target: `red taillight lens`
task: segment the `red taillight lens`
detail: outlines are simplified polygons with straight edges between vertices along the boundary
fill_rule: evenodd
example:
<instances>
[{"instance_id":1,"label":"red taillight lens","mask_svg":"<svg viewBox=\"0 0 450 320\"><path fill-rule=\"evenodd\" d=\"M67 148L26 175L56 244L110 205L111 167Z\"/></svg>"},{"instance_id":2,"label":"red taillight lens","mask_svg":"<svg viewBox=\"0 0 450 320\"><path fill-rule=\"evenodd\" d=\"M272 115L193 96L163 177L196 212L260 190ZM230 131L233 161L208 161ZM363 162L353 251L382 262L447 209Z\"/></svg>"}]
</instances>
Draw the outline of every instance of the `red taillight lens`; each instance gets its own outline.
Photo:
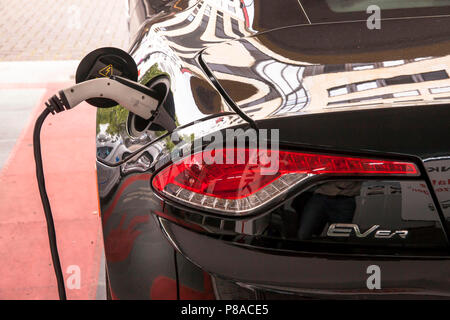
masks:
<instances>
[{"instance_id":1,"label":"red taillight lens","mask_svg":"<svg viewBox=\"0 0 450 320\"><path fill-rule=\"evenodd\" d=\"M283 193L309 176L318 174L386 176L416 176L420 174L414 163L385 160L326 155L288 151L279 151L236 148L232 149L206 150L199 152L169 166L157 174L153 180L153 186L164 194L190 204L231 214L241 213L252 210L268 202Z\"/></svg>"}]
</instances>

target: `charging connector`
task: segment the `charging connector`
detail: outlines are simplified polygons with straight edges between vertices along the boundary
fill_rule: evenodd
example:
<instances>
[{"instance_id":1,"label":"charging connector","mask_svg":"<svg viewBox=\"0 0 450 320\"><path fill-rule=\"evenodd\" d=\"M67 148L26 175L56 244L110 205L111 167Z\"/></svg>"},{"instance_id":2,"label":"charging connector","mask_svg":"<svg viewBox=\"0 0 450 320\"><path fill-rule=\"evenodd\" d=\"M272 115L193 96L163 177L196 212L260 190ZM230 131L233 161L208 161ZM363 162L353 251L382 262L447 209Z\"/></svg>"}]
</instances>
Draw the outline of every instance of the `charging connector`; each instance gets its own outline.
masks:
<instances>
[{"instance_id":1,"label":"charging connector","mask_svg":"<svg viewBox=\"0 0 450 320\"><path fill-rule=\"evenodd\" d=\"M98 78L85 81L63 90L59 91L59 97L56 95L49 99L46 105L53 114L75 107L80 103L88 99L97 98L107 98L115 101L133 113L145 119L150 119L153 114L157 109L160 103L155 92L149 88L138 83L118 76L112 76L109 78Z\"/></svg>"},{"instance_id":2,"label":"charging connector","mask_svg":"<svg viewBox=\"0 0 450 320\"><path fill-rule=\"evenodd\" d=\"M59 296L61 300L65 300L66 296L64 280L57 247L56 234L51 208L46 189L42 160L40 136L42 126L48 115L58 113L75 107L80 103L86 100L96 98L104 98L113 100L131 112L145 119L156 118L167 119L167 113L164 108L158 109L163 104L165 97L159 98L157 93L150 88L128 79L116 76L112 76L108 78L98 78L85 81L63 90L59 91L58 95L54 95L45 103L46 108L38 118L35 124L33 136L33 144L36 167L36 175L40 194L46 220L50 247L53 265L58 285Z\"/></svg>"}]
</instances>

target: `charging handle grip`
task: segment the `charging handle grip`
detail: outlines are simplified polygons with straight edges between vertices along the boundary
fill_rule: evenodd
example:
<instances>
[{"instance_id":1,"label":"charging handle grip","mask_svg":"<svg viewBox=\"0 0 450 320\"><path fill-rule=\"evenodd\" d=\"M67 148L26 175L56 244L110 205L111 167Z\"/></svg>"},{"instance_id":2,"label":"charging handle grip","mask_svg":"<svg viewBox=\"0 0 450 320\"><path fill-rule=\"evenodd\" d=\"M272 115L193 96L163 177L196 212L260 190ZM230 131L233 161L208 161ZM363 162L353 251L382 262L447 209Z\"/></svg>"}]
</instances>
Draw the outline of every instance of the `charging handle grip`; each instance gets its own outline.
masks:
<instances>
[{"instance_id":1,"label":"charging handle grip","mask_svg":"<svg viewBox=\"0 0 450 320\"><path fill-rule=\"evenodd\" d=\"M98 78L85 81L59 92L61 103L66 106L66 109L71 109L83 101L92 98L107 98L115 101L119 104L133 113L145 119L150 119L153 113L157 110L159 103L158 99L154 97L155 93L150 89L140 84L121 77L114 76L110 78Z\"/></svg>"}]
</instances>

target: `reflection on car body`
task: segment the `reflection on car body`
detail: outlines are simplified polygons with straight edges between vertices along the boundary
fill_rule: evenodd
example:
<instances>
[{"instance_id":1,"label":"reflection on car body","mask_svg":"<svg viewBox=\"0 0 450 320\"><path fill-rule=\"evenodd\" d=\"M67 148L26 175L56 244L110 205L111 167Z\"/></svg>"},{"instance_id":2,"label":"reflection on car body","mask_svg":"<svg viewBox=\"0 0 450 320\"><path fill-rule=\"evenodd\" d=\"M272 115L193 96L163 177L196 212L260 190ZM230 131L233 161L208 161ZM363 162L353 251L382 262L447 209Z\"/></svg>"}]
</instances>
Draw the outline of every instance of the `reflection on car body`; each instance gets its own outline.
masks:
<instances>
[{"instance_id":1,"label":"reflection on car body","mask_svg":"<svg viewBox=\"0 0 450 320\"><path fill-rule=\"evenodd\" d=\"M98 111L97 126L108 125L107 133L97 134L97 168L106 258L110 289L118 299L175 299L178 286L181 299L208 298L273 298L370 297L375 295L388 298L428 296L449 298L450 278L449 233L450 227L449 172L430 168L449 167L450 97L450 3L444 0L437 5L398 0L383 2L382 33L366 29L365 1L300 0L272 1L262 0L246 1L182 0L174 1L130 1L130 28L135 33L130 51L139 68L139 80L143 83L161 74L169 76L171 89L163 106L173 121L174 131L138 118L119 106ZM154 187L153 178L172 164L171 158L175 153L181 160L200 138L231 128L279 129L280 151L339 157L396 160L414 164L418 171L415 176L310 175L283 194L247 214L228 215L166 195ZM382 290L371 291L366 288L366 267L378 264L383 271ZM331 237L326 233L335 224L353 225L347 237ZM354 225L362 235L371 230L366 237L357 236Z\"/></svg>"}]
</instances>

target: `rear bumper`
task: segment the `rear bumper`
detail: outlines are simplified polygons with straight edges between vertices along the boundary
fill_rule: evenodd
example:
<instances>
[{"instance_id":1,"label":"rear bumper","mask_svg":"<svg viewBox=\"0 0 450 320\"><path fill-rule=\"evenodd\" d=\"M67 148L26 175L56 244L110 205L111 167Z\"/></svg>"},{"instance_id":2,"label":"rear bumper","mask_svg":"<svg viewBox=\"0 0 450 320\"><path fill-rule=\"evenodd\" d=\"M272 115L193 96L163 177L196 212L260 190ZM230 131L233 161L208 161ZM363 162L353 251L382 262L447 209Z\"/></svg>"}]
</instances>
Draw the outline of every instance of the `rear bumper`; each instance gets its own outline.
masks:
<instances>
[{"instance_id":1,"label":"rear bumper","mask_svg":"<svg viewBox=\"0 0 450 320\"><path fill-rule=\"evenodd\" d=\"M184 228L167 220L160 218L160 225L170 241L184 256L207 272L215 276L229 280L242 286L256 290L279 292L304 296L327 297L362 297L368 295L386 298L393 297L435 297L450 298L450 257L412 257L345 255L300 253L290 254L280 252L257 250L206 236ZM367 268L372 265L380 266L381 290L368 290L367 281L371 274L367 272Z\"/></svg>"}]
</instances>

